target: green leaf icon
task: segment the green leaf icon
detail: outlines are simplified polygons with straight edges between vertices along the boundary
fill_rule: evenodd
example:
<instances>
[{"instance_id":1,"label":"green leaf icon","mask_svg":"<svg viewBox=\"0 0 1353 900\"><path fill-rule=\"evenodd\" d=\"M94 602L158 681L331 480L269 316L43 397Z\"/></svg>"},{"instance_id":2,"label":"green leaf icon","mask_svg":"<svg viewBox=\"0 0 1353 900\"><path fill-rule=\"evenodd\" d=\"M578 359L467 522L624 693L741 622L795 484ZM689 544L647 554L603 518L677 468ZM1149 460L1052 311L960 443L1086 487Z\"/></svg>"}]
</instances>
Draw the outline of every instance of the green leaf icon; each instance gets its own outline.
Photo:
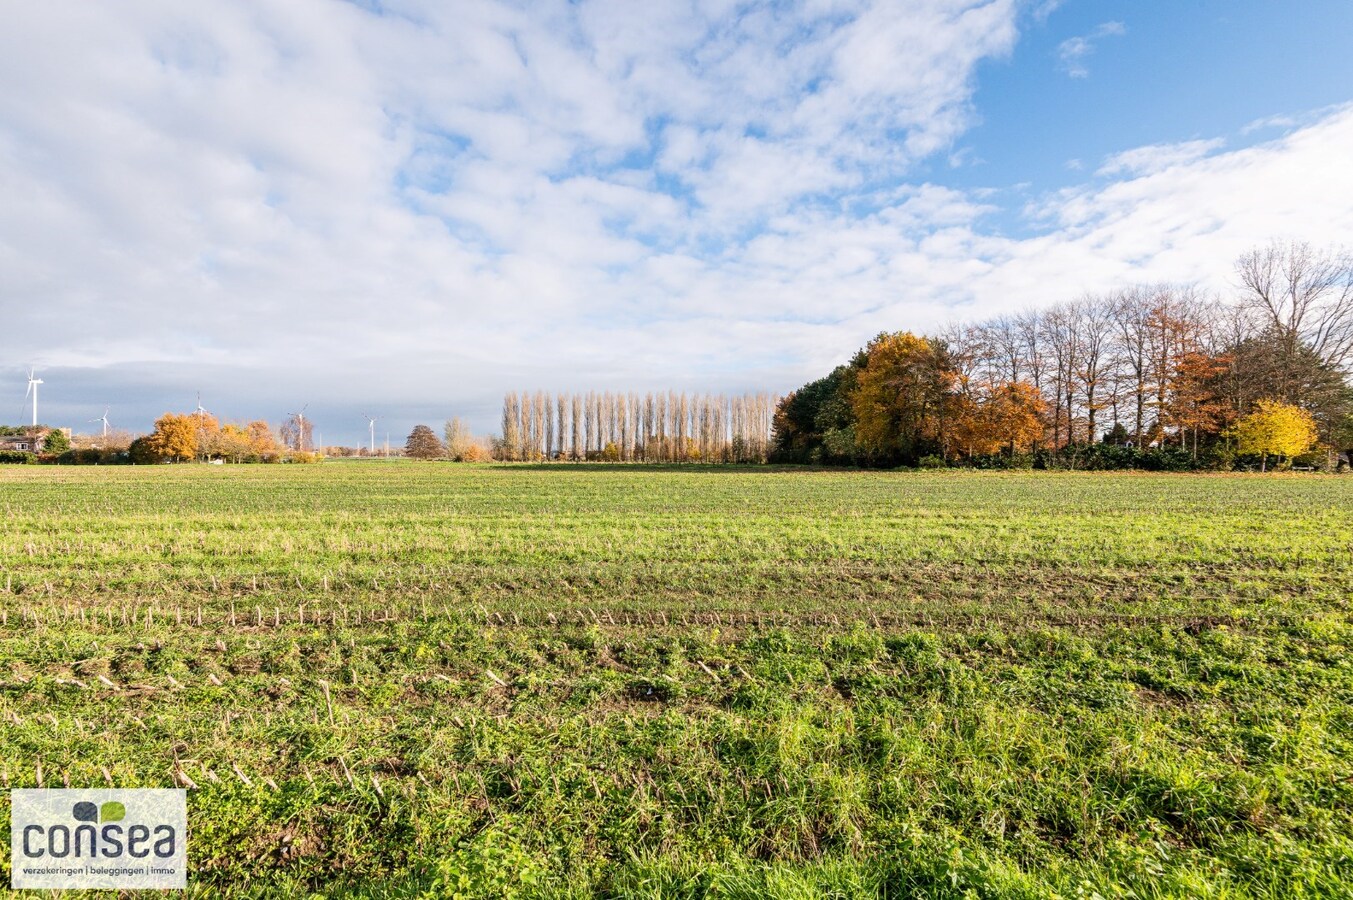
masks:
<instances>
[{"instance_id":1,"label":"green leaf icon","mask_svg":"<svg viewBox=\"0 0 1353 900\"><path fill-rule=\"evenodd\" d=\"M113 822L122 820L126 814L124 803L113 801L103 803L100 809L100 821L105 822Z\"/></svg>"}]
</instances>

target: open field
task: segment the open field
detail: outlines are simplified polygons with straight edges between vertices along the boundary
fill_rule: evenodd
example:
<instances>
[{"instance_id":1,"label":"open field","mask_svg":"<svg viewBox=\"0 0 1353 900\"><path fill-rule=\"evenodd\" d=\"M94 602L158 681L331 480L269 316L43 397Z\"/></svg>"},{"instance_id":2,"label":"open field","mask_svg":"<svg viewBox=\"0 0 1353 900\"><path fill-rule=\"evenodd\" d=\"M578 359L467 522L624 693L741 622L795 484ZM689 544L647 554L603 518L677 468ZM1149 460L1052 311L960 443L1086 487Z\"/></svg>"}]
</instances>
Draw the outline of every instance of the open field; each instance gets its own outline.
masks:
<instances>
[{"instance_id":1,"label":"open field","mask_svg":"<svg viewBox=\"0 0 1353 900\"><path fill-rule=\"evenodd\" d=\"M0 466L0 774L12 786L188 786L194 896L1088 897L1353 897L1353 478L877 472L351 463L313 466L86 468Z\"/></svg>"}]
</instances>

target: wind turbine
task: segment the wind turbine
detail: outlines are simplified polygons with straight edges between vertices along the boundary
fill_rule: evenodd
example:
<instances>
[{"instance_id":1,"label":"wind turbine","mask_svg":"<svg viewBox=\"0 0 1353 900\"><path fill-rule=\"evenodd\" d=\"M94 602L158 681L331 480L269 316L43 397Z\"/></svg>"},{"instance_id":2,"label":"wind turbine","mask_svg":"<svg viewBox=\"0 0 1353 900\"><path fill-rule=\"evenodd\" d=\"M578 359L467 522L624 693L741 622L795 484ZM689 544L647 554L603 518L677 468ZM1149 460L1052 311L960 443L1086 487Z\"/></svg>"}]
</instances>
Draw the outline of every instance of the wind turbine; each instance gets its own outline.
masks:
<instances>
[{"instance_id":1,"label":"wind turbine","mask_svg":"<svg viewBox=\"0 0 1353 900\"><path fill-rule=\"evenodd\" d=\"M366 414L362 416L367 419L369 424L370 442L370 454L374 457L374 425L377 419Z\"/></svg>"},{"instance_id":2,"label":"wind turbine","mask_svg":"<svg viewBox=\"0 0 1353 900\"><path fill-rule=\"evenodd\" d=\"M200 401L201 399L200 390L197 394L197 402L195 412L194 414L199 418L199 426L203 417L208 414L206 409L202 405Z\"/></svg>"},{"instance_id":3,"label":"wind turbine","mask_svg":"<svg viewBox=\"0 0 1353 900\"><path fill-rule=\"evenodd\" d=\"M108 421L108 413L110 409L106 407L104 414L100 417L88 420L90 422L103 422L103 440L106 442L109 424Z\"/></svg>"},{"instance_id":4,"label":"wind turbine","mask_svg":"<svg viewBox=\"0 0 1353 900\"><path fill-rule=\"evenodd\" d=\"M38 379L34 377L34 370L30 369L28 380L28 389L25 395L25 401L31 392L33 404L32 424L35 429L38 424L38 386L44 383L42 379Z\"/></svg>"}]
</instances>

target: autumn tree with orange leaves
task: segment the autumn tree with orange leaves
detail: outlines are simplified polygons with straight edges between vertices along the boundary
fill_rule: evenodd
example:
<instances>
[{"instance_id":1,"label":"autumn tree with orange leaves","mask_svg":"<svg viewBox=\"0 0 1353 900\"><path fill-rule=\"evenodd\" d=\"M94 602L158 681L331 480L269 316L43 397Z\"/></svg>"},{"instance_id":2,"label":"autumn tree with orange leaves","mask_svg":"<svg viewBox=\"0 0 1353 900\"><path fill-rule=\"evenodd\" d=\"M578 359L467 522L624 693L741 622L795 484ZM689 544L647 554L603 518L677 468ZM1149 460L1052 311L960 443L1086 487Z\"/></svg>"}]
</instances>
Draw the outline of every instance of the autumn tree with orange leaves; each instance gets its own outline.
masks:
<instances>
[{"instance_id":1,"label":"autumn tree with orange leaves","mask_svg":"<svg viewBox=\"0 0 1353 900\"><path fill-rule=\"evenodd\" d=\"M229 423L221 427L213 437L211 445L211 455L237 463L254 461L259 462L274 462L281 455L282 449L267 422L259 419L244 425Z\"/></svg>"},{"instance_id":2,"label":"autumn tree with orange leaves","mask_svg":"<svg viewBox=\"0 0 1353 900\"><path fill-rule=\"evenodd\" d=\"M244 425L232 423L220 425L215 417L203 412L187 414L166 413L157 420L153 432L137 442L141 461L168 460L177 461L219 459L237 463L248 462L275 462L280 460L284 452L268 422L257 419Z\"/></svg>"},{"instance_id":3,"label":"autumn tree with orange leaves","mask_svg":"<svg viewBox=\"0 0 1353 900\"><path fill-rule=\"evenodd\" d=\"M1233 415L1219 391L1220 379L1229 370L1230 360L1227 356L1215 357L1197 350L1183 352L1176 360L1168 398L1162 417L1163 425L1174 428L1180 436L1180 446L1191 443L1191 454L1197 458L1200 434L1219 432Z\"/></svg>"},{"instance_id":4,"label":"autumn tree with orange leaves","mask_svg":"<svg viewBox=\"0 0 1353 900\"><path fill-rule=\"evenodd\" d=\"M947 396L954 386L955 376L947 361L944 349L926 338L907 332L880 334L864 349L864 363L848 399L855 422L855 438L868 451L886 455L914 456L934 448L945 454L952 408Z\"/></svg>"},{"instance_id":5,"label":"autumn tree with orange leaves","mask_svg":"<svg viewBox=\"0 0 1353 900\"><path fill-rule=\"evenodd\" d=\"M1043 433L1046 404L1031 385L1017 382L983 386L980 390L963 394L955 399L950 419L951 439L947 443L966 456L986 456L1007 452L1011 455L1029 450Z\"/></svg>"},{"instance_id":6,"label":"autumn tree with orange leaves","mask_svg":"<svg viewBox=\"0 0 1353 900\"><path fill-rule=\"evenodd\" d=\"M196 416L166 413L155 421L154 431L146 439L146 446L157 456L176 461L192 460L197 455L199 444L199 424Z\"/></svg>"}]
</instances>

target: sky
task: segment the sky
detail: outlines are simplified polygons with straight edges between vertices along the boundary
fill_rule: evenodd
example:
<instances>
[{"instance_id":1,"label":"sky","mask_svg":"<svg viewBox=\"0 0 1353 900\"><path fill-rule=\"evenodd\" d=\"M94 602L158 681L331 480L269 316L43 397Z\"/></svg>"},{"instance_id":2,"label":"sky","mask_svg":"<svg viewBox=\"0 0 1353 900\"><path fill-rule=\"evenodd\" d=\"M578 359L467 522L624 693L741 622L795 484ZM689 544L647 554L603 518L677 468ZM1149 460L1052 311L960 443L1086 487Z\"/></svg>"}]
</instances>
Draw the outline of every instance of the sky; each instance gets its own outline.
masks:
<instances>
[{"instance_id":1,"label":"sky","mask_svg":"<svg viewBox=\"0 0 1353 900\"><path fill-rule=\"evenodd\" d=\"M460 416L490 432L505 390L787 391L828 371L879 331L926 330L1150 281L1190 281L1227 296L1237 255L1274 239L1346 245L1353 225L1353 65L1342 38L1353 33L1353 4L1346 1L862 0L511 3L488 0L277 0L258 2L47 0L7 6L0 36L0 422L28 422L24 393L30 366L42 377L40 419L86 432L107 407L112 426L147 431L158 414L204 406L223 420L281 419L304 405L324 443L363 442L368 412L397 444L415 424Z\"/></svg>"}]
</instances>

